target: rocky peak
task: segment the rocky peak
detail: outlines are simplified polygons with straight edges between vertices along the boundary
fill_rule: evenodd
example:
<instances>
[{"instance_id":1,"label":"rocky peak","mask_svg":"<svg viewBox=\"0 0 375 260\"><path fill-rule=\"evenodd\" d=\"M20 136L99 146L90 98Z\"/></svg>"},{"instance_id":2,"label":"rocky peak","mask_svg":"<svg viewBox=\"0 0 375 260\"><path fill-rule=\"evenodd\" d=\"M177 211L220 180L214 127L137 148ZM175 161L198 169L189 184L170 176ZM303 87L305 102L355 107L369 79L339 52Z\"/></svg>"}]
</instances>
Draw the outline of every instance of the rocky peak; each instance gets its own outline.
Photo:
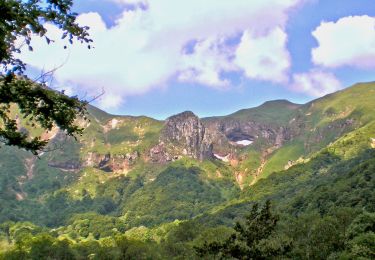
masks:
<instances>
[{"instance_id":1,"label":"rocky peak","mask_svg":"<svg viewBox=\"0 0 375 260\"><path fill-rule=\"evenodd\" d=\"M168 118L167 118L166 122L171 121L178 120L176 121L181 121L188 118L194 118L199 120L198 116L197 116L191 111L185 111L180 113L179 113L175 115L173 115Z\"/></svg>"},{"instance_id":2,"label":"rocky peak","mask_svg":"<svg viewBox=\"0 0 375 260\"><path fill-rule=\"evenodd\" d=\"M180 142L184 143L189 146L194 145L200 142L203 138L205 133L205 129L199 118L193 113L188 111L172 116L166 120L164 129L163 129L161 137L162 141L176 142Z\"/></svg>"},{"instance_id":3,"label":"rocky peak","mask_svg":"<svg viewBox=\"0 0 375 260\"><path fill-rule=\"evenodd\" d=\"M212 142L209 136L206 132L206 129L199 118L195 114L190 111L188 111L172 116L166 120L164 127L162 131L159 144L151 150L151 158L154 158L156 161L171 160L181 155L186 155L196 159L203 160L203 159L212 158ZM154 155L153 151L158 151ZM162 158L159 157L163 154ZM156 160L156 154L158 155Z\"/></svg>"}]
</instances>

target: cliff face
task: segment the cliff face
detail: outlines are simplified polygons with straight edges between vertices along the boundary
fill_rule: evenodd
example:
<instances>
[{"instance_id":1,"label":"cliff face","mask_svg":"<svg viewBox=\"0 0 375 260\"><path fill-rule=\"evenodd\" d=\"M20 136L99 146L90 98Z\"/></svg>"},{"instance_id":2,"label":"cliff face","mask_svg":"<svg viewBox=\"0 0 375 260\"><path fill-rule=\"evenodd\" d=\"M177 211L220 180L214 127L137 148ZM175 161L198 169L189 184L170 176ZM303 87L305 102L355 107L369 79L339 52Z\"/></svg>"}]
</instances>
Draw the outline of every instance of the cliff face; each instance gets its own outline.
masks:
<instances>
[{"instance_id":1,"label":"cliff face","mask_svg":"<svg viewBox=\"0 0 375 260\"><path fill-rule=\"evenodd\" d=\"M150 149L149 155L151 162L164 163L178 159L182 156L188 156L200 160L208 159L221 156L231 158L236 158L237 156L235 151L261 140L263 146L260 149L272 147L279 148L285 142L292 139L293 135L293 131L289 128L283 126L260 123L254 120L240 120L233 118L223 118L199 119L196 115L189 111L172 116L166 120L157 145Z\"/></svg>"},{"instance_id":2,"label":"cliff face","mask_svg":"<svg viewBox=\"0 0 375 260\"><path fill-rule=\"evenodd\" d=\"M84 166L95 167L107 172L125 172L131 168L136 162L139 157L138 151L132 152L134 153L118 154L114 155L110 153L104 155L90 152L87 155L84 161Z\"/></svg>"},{"instance_id":3,"label":"cliff face","mask_svg":"<svg viewBox=\"0 0 375 260\"><path fill-rule=\"evenodd\" d=\"M255 143L261 144L260 149L270 147L274 147L279 148L286 142L290 140L295 136L295 132L292 128L280 125L274 125L262 123L255 121L246 121L224 118L222 119L219 118L215 119L204 120L206 131L210 136L213 144L213 152L222 156L231 154L231 158L236 155L232 152L238 148L239 149L245 146L253 145Z\"/></svg>"},{"instance_id":4,"label":"cliff face","mask_svg":"<svg viewBox=\"0 0 375 260\"><path fill-rule=\"evenodd\" d=\"M42 139L51 139L47 152L41 153L39 161L20 151L10 153L8 149L1 148L0 172L14 173L16 186L5 187L20 200L27 197L27 191L22 189L22 185L37 179L32 177L40 173L49 172L65 174L90 172L94 168L109 173L126 174L134 169L133 174L141 173L148 180L155 180L153 169L162 168L169 163L185 156L198 160L210 160L207 164L207 176L214 178L231 178L237 182L241 188L251 185L261 178L266 177L273 172L286 169L296 164L305 162L308 157L327 146L332 147L339 138L343 138L338 148L332 149L348 157L361 147L375 148L374 119L374 84L365 84L301 105L293 104L286 101L272 101L255 108L241 110L229 115L200 119L191 112L184 112L173 116L164 121L143 117L113 116L95 109L91 115L91 121L82 127L86 128L83 136L78 138L78 142L73 138L67 138L64 133L55 128L51 131L42 134ZM16 116L18 128L24 128L31 133L33 129ZM356 144L356 148L349 150L341 148L352 142ZM12 153L17 154L17 159Z\"/></svg>"},{"instance_id":5,"label":"cliff face","mask_svg":"<svg viewBox=\"0 0 375 260\"><path fill-rule=\"evenodd\" d=\"M350 131L361 125L361 114L348 102L340 102L340 108L325 104L324 99L303 105L294 104L283 100L267 102L255 108L241 110L227 116L199 119L196 115L189 111L172 116L163 122L144 117L112 117L107 115L100 120L96 117L92 119L80 144L79 151L75 148L68 151L77 151L76 156L59 156L50 160L49 165L63 170L76 171L89 167L93 167L109 172L126 172L132 169L138 162L148 162L156 164L165 164L179 159L184 156L199 160L212 159L221 160L242 173L259 175L267 162L277 150L294 141L292 154L283 164L283 168L289 160L293 161L312 152L317 151L345 133ZM58 139L62 142L57 135L54 139Z\"/></svg>"},{"instance_id":6,"label":"cliff face","mask_svg":"<svg viewBox=\"0 0 375 260\"><path fill-rule=\"evenodd\" d=\"M150 149L150 157L152 162L167 162L178 158L183 155L191 157L199 160L208 159L213 157L212 149L213 149L212 139L210 135L201 121L196 115L189 111L187 111L173 116L167 119L165 123L159 140L159 144Z\"/></svg>"}]
</instances>

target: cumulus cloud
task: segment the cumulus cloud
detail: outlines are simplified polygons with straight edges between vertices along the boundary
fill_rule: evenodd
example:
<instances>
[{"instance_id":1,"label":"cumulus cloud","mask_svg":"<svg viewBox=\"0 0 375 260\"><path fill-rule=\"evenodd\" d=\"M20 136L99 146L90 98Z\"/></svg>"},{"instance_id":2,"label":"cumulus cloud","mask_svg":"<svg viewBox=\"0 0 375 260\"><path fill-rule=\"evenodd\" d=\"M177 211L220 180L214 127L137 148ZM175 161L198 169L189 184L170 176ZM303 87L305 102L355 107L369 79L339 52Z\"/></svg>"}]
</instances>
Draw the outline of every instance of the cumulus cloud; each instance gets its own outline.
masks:
<instances>
[{"instance_id":1,"label":"cumulus cloud","mask_svg":"<svg viewBox=\"0 0 375 260\"><path fill-rule=\"evenodd\" d=\"M99 101L99 104L101 108L106 109L115 109L123 102L123 98L121 96L114 94L110 92L110 93L105 94Z\"/></svg>"},{"instance_id":2,"label":"cumulus cloud","mask_svg":"<svg viewBox=\"0 0 375 260\"><path fill-rule=\"evenodd\" d=\"M293 77L292 89L296 91L306 93L314 97L319 97L336 91L342 88L340 81L336 78L334 74L328 72L324 72L320 70L312 70L307 73L302 73L294 74Z\"/></svg>"},{"instance_id":3,"label":"cumulus cloud","mask_svg":"<svg viewBox=\"0 0 375 260\"><path fill-rule=\"evenodd\" d=\"M315 64L333 68L347 65L362 68L375 68L375 17L365 16L351 16L342 18L335 22L323 22L314 30L312 34L318 42L318 47L312 50L312 59Z\"/></svg>"},{"instance_id":4,"label":"cumulus cloud","mask_svg":"<svg viewBox=\"0 0 375 260\"><path fill-rule=\"evenodd\" d=\"M272 81L272 82L281 83L288 81L287 74L290 64L290 58L289 53L286 48L287 36L285 32L279 27L277 27L265 35L259 37L255 37L249 31L245 31L241 39L241 41L236 51L235 63L244 70L246 75L250 78Z\"/></svg>"},{"instance_id":5,"label":"cumulus cloud","mask_svg":"<svg viewBox=\"0 0 375 260\"><path fill-rule=\"evenodd\" d=\"M231 53L223 41L223 39L207 39L200 42L195 43L191 52L190 53L186 53L181 56L182 68L178 78L180 81L191 82L197 82L204 85L221 88L229 87L230 82L221 76L221 72L226 71L234 70L234 66L231 62Z\"/></svg>"},{"instance_id":6,"label":"cumulus cloud","mask_svg":"<svg viewBox=\"0 0 375 260\"><path fill-rule=\"evenodd\" d=\"M288 10L303 0L238 0L228 1L206 0L175 1L161 0L110 0L128 4L134 4L135 8L125 9L120 18L116 20L113 26L107 27L98 13L81 14L78 19L81 24L90 26L91 36L94 41L94 49L89 50L83 45L75 44L66 50L62 47L67 44L60 39L62 33L55 27L48 24L48 36L56 42L47 47L45 41L36 37L33 41L34 52L23 51L22 57L26 62L34 67L48 69L63 65L56 73L57 80L63 84L78 87L89 93L104 88L108 97L117 97L113 104L120 105L126 96L141 94L154 88L164 86L171 79L194 82L218 88L227 88L231 80L225 77L225 72L238 71L243 72L248 78L284 82L289 66L289 56L286 46L287 37L284 30L288 17ZM108 106L109 101L103 101L104 106ZM139 2L144 6L137 6Z\"/></svg>"}]
</instances>

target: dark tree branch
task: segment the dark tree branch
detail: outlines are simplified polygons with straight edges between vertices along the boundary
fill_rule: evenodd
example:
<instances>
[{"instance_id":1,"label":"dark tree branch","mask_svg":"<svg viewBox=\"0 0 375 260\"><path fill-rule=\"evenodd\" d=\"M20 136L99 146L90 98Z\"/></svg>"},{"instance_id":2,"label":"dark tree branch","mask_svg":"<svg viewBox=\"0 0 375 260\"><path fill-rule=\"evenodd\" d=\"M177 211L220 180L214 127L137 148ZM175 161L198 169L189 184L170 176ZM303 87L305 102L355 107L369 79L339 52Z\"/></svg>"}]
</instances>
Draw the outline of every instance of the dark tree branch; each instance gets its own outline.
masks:
<instances>
[{"instance_id":1,"label":"dark tree branch","mask_svg":"<svg viewBox=\"0 0 375 260\"><path fill-rule=\"evenodd\" d=\"M76 118L86 119L86 101L82 101L77 97L69 97L60 92L47 88L48 77L52 83L53 74L60 66L44 73L38 78L33 81L24 75L26 64L16 56L26 44L29 50L33 52L32 37L37 36L44 38L49 44L54 42L46 34L46 22L56 25L62 32L61 38L68 40L70 45L75 41L87 44L89 49L92 41L89 37L87 26L80 27L76 22L77 14L71 11L73 0L0 0L0 142L9 145L17 146L36 154L48 143L40 137L34 137L18 125L17 120L11 117L11 107L16 104L23 119L29 121L32 127L40 127L48 131L57 126L69 136L77 137L82 134L83 129L75 125Z\"/></svg>"}]
</instances>

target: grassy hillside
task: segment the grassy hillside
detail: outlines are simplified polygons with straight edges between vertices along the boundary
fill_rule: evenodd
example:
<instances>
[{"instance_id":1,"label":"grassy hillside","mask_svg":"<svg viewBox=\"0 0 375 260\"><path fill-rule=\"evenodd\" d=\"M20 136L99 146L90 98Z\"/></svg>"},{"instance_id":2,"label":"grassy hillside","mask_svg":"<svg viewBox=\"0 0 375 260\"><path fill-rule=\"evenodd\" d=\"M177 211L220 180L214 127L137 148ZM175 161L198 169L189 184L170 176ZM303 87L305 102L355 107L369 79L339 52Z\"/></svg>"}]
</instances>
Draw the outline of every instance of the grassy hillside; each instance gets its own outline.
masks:
<instances>
[{"instance_id":1,"label":"grassy hillside","mask_svg":"<svg viewBox=\"0 0 375 260\"><path fill-rule=\"evenodd\" d=\"M290 102L286 100L276 100L274 101L268 101L261 105L255 108L246 109L240 110L236 112L225 117L226 118L231 118L246 121L250 119L252 120L264 122L264 123L279 124L284 125L290 120L296 109L300 107L301 105Z\"/></svg>"},{"instance_id":2,"label":"grassy hillside","mask_svg":"<svg viewBox=\"0 0 375 260\"><path fill-rule=\"evenodd\" d=\"M137 151L143 151L148 148L157 143L160 132L164 123L147 117L112 116L108 115L103 112L99 112L100 110L92 108L88 110L90 114L90 122L84 131L84 135L80 141L84 145L80 153L84 155L90 152L101 154L111 153L114 154L122 154Z\"/></svg>"},{"instance_id":3,"label":"grassy hillside","mask_svg":"<svg viewBox=\"0 0 375 260\"><path fill-rule=\"evenodd\" d=\"M375 141L375 83L360 84L302 105L297 105L283 100L268 102L256 108L242 110L218 119L232 122L261 122L265 132L270 128L290 131L290 137L277 147L264 139L245 147L237 147L236 158L227 162L215 159L198 161L183 155L166 164L148 162L148 150L158 143L164 122L145 117L114 116L89 106L90 122L80 122L86 126L85 134L77 142L58 133L49 146L49 151L36 158L23 151L9 147L0 147L0 259L40 259L49 254L58 259L121 259L125 258L150 259L199 259L194 250L194 246L203 246L204 242L223 241L233 233L232 225L249 213L255 203L271 199L274 211L280 218L277 228L264 243L274 249L290 242L292 246L285 259L372 259L375 251L374 238L375 228ZM122 156L137 151L138 158L124 171L106 171L97 166L107 154ZM87 166L88 154L97 159L96 164ZM207 118L207 123L219 118Z\"/></svg>"},{"instance_id":4,"label":"grassy hillside","mask_svg":"<svg viewBox=\"0 0 375 260\"><path fill-rule=\"evenodd\" d=\"M295 109L291 114L287 113L289 127L296 129L298 134L291 140L268 156L262 173L261 178L267 177L273 172L280 171L302 160L339 139L345 143L345 139L341 139L342 136L347 135L353 140L351 136L356 135L358 140L353 142L358 142L357 146L362 145L362 149L369 146L369 140L375 136L373 129L372 124L375 119L375 83L361 83L341 91L326 96L310 102ZM282 117L284 113L281 108L274 115Z\"/></svg>"}]
</instances>

